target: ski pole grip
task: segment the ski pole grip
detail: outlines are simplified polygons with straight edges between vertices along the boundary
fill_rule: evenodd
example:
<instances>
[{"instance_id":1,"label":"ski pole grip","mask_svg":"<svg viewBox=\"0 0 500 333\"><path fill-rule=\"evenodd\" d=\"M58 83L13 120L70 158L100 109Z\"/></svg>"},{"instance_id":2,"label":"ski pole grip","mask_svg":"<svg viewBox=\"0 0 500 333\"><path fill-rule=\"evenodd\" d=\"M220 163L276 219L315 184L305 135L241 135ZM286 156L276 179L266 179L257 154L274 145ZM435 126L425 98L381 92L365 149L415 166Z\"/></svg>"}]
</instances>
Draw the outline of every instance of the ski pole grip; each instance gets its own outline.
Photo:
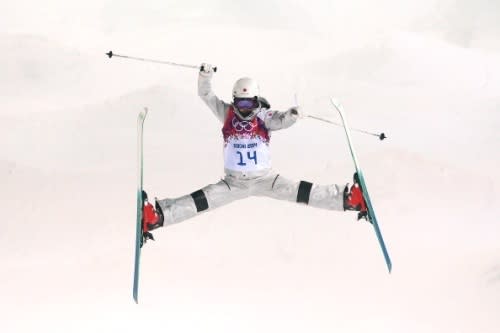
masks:
<instances>
[{"instance_id":1,"label":"ski pole grip","mask_svg":"<svg viewBox=\"0 0 500 333\"><path fill-rule=\"evenodd\" d=\"M204 67L203 64L200 68L200 71L204 71ZM217 67L213 67L213 71L216 72L217 72Z\"/></svg>"}]
</instances>

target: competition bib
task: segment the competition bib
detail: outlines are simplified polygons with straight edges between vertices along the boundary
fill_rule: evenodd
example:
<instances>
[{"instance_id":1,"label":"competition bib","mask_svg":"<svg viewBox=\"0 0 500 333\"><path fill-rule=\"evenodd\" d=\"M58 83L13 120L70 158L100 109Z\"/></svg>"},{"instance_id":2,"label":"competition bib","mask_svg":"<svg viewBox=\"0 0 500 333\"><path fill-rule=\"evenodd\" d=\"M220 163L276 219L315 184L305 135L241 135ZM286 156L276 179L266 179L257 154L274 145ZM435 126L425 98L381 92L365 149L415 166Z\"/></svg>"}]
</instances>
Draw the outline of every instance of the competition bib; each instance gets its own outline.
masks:
<instances>
[{"instance_id":1,"label":"competition bib","mask_svg":"<svg viewBox=\"0 0 500 333\"><path fill-rule=\"evenodd\" d=\"M224 164L226 169L242 172L248 172L269 169L271 166L269 145L270 137L268 131L265 127L263 120L257 116L252 119L247 121L239 119L234 112L232 106L229 110L222 129L224 140Z\"/></svg>"}]
</instances>

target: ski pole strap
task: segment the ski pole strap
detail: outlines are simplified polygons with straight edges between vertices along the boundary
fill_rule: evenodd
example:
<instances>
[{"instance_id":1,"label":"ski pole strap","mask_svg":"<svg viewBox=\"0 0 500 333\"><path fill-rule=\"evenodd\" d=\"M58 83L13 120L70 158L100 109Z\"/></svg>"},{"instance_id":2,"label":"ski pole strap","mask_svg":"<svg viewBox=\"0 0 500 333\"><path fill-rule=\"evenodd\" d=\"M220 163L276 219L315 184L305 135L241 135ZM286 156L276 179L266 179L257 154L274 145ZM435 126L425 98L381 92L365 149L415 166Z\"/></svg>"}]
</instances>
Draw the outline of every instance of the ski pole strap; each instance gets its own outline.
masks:
<instances>
[{"instance_id":1,"label":"ski pole strap","mask_svg":"<svg viewBox=\"0 0 500 333\"><path fill-rule=\"evenodd\" d=\"M207 199L203 191L204 190L199 190L192 193L191 196L193 199L198 213L199 212L200 212L208 209L209 207Z\"/></svg>"},{"instance_id":2,"label":"ski pole strap","mask_svg":"<svg viewBox=\"0 0 500 333\"><path fill-rule=\"evenodd\" d=\"M297 202L299 203L303 203L308 204L309 202L310 193L312 188L312 183L305 181L301 181L299 185L297 197Z\"/></svg>"}]
</instances>

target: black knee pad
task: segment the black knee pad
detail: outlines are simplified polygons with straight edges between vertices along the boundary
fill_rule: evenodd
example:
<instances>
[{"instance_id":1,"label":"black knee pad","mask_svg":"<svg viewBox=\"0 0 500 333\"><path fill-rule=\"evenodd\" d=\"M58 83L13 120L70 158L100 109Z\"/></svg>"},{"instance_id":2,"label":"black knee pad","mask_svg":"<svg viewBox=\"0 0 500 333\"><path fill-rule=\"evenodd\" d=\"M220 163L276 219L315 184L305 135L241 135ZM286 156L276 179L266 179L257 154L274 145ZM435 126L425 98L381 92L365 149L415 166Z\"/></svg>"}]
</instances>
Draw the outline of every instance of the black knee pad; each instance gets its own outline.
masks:
<instances>
[{"instance_id":1,"label":"black knee pad","mask_svg":"<svg viewBox=\"0 0 500 333\"><path fill-rule=\"evenodd\" d=\"M204 194L203 190L199 190L192 193L191 192L191 196L193 199L197 209L197 212L200 212L208 209L209 207L207 199L205 193Z\"/></svg>"},{"instance_id":2,"label":"black knee pad","mask_svg":"<svg viewBox=\"0 0 500 333\"><path fill-rule=\"evenodd\" d=\"M309 182L305 181L301 181L299 185L297 196L297 202L299 203L303 203L307 204L309 203L309 199L312 187L313 184Z\"/></svg>"}]
</instances>

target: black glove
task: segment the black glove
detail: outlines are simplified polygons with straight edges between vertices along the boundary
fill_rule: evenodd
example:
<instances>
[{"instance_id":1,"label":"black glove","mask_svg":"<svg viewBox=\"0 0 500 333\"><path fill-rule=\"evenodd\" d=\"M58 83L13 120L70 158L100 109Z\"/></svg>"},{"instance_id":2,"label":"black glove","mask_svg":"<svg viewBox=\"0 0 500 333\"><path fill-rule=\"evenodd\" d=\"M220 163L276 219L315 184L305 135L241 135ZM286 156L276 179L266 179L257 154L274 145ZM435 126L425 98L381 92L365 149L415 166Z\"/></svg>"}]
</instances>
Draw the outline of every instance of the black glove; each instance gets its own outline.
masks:
<instances>
[{"instance_id":1,"label":"black glove","mask_svg":"<svg viewBox=\"0 0 500 333\"><path fill-rule=\"evenodd\" d=\"M300 110L298 106L295 106L288 109L288 111L293 115L299 117L301 116L301 114Z\"/></svg>"},{"instance_id":2,"label":"black glove","mask_svg":"<svg viewBox=\"0 0 500 333\"><path fill-rule=\"evenodd\" d=\"M216 67L215 67L210 64L206 63L202 63L200 67L200 74L204 76L212 76L215 71L216 73Z\"/></svg>"}]
</instances>

